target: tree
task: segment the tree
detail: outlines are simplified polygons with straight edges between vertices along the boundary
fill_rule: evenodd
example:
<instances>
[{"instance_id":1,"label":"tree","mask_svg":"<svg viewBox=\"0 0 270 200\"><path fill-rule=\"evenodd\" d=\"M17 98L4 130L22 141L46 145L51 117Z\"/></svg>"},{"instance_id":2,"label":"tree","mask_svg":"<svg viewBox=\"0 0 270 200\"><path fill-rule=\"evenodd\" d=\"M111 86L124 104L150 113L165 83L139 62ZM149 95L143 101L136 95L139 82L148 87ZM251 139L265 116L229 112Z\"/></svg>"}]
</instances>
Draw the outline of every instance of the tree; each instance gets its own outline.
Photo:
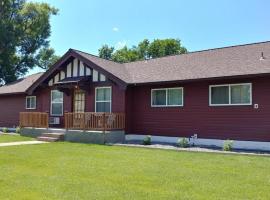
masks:
<instances>
[{"instance_id":1,"label":"tree","mask_svg":"<svg viewBox=\"0 0 270 200\"><path fill-rule=\"evenodd\" d=\"M181 43L179 39L163 39L165 40L156 39L149 45L148 50L149 58L156 58L164 56L181 54L188 52L186 48L181 46Z\"/></svg>"},{"instance_id":2,"label":"tree","mask_svg":"<svg viewBox=\"0 0 270 200\"><path fill-rule=\"evenodd\" d=\"M165 56L172 55L182 54L187 52L187 49L181 45L181 41L178 39L157 39L152 42L151 42L147 39L142 40L144 41L139 42L138 46L133 46L131 49L126 46L122 48L115 51L113 47L109 47L108 45L103 45L99 50L99 57L107 59L111 59L116 62L122 63L148 59L161 57Z\"/></svg>"},{"instance_id":3,"label":"tree","mask_svg":"<svg viewBox=\"0 0 270 200\"><path fill-rule=\"evenodd\" d=\"M28 70L36 66L47 68L53 63L50 62L55 62L54 51L49 46L49 37L51 32L50 21L49 23L50 16L57 14L58 10L46 3L39 3L27 2L24 0L0 0L0 83L8 83L14 81L19 77L27 73ZM49 60L45 62L44 61L45 56Z\"/></svg>"},{"instance_id":4,"label":"tree","mask_svg":"<svg viewBox=\"0 0 270 200\"><path fill-rule=\"evenodd\" d=\"M135 61L140 59L140 58L138 54L137 49L134 47L130 49L126 46L121 49L120 49L113 53L112 58L113 61L121 63L130 62Z\"/></svg>"},{"instance_id":5,"label":"tree","mask_svg":"<svg viewBox=\"0 0 270 200\"><path fill-rule=\"evenodd\" d=\"M108 59L108 60L112 59L112 55L114 50L114 47L109 47L108 45L104 45L98 50L99 52L99 57L101 58Z\"/></svg>"}]
</instances>

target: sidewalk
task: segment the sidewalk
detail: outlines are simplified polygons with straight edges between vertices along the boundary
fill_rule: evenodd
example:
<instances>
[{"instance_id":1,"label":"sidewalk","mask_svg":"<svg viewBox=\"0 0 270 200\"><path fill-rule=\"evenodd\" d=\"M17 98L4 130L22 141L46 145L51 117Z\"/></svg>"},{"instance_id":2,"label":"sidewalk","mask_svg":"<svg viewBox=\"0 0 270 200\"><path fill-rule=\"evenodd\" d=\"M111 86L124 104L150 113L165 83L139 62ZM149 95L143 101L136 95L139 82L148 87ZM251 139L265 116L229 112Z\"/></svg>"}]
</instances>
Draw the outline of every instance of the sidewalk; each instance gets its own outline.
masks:
<instances>
[{"instance_id":1,"label":"sidewalk","mask_svg":"<svg viewBox=\"0 0 270 200\"><path fill-rule=\"evenodd\" d=\"M9 146L25 145L38 144L48 143L49 142L40 141L17 141L19 142L14 142L0 143L0 147Z\"/></svg>"}]
</instances>

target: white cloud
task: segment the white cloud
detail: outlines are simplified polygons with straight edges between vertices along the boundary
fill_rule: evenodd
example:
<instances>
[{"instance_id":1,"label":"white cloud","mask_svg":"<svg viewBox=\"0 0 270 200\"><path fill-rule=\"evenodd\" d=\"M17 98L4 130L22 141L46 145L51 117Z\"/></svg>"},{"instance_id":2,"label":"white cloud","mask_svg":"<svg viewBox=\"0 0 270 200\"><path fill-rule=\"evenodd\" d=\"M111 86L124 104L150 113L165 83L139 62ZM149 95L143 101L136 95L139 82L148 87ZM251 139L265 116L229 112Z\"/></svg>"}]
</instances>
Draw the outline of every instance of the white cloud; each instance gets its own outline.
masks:
<instances>
[{"instance_id":1,"label":"white cloud","mask_svg":"<svg viewBox=\"0 0 270 200\"><path fill-rule=\"evenodd\" d=\"M123 48L125 45L126 47L128 42L126 40L122 40L122 41L117 42L115 46L116 51L117 50Z\"/></svg>"},{"instance_id":2,"label":"white cloud","mask_svg":"<svg viewBox=\"0 0 270 200\"><path fill-rule=\"evenodd\" d=\"M115 27L114 28L113 26L112 31L117 32L119 31L119 28Z\"/></svg>"}]
</instances>

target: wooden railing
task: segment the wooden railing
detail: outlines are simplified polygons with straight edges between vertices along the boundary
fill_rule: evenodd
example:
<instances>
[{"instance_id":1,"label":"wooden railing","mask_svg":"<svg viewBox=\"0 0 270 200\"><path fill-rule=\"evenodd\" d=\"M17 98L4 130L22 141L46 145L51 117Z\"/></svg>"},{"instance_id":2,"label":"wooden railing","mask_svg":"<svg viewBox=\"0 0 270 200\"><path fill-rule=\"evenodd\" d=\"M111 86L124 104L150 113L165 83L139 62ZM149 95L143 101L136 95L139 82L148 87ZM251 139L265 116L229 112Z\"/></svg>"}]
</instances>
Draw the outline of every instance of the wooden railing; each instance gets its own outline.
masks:
<instances>
[{"instance_id":1,"label":"wooden railing","mask_svg":"<svg viewBox=\"0 0 270 200\"><path fill-rule=\"evenodd\" d=\"M20 112L20 127L27 127L44 128L48 128L49 124L48 121L48 117L49 119L48 113L38 112Z\"/></svg>"},{"instance_id":2,"label":"wooden railing","mask_svg":"<svg viewBox=\"0 0 270 200\"><path fill-rule=\"evenodd\" d=\"M111 130L124 130L125 128L125 114L123 113L102 113L87 112L83 113L65 113L65 128L67 129L71 129L92 130L100 130L104 131Z\"/></svg>"}]
</instances>

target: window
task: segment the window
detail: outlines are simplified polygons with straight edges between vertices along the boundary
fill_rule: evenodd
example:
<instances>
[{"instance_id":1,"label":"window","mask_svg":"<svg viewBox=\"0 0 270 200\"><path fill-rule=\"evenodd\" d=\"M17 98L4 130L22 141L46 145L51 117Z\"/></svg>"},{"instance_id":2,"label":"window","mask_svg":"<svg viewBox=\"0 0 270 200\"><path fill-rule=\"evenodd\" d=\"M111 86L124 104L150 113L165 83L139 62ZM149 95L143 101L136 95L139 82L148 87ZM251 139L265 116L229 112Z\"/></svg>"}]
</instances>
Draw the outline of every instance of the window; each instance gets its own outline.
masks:
<instances>
[{"instance_id":1,"label":"window","mask_svg":"<svg viewBox=\"0 0 270 200\"><path fill-rule=\"evenodd\" d=\"M97 89L96 87L95 102L95 108L96 112L111 112L111 87L98 87Z\"/></svg>"},{"instance_id":2,"label":"window","mask_svg":"<svg viewBox=\"0 0 270 200\"><path fill-rule=\"evenodd\" d=\"M54 116L62 116L63 114L63 93L57 90L52 90L51 93L51 115Z\"/></svg>"},{"instance_id":3,"label":"window","mask_svg":"<svg viewBox=\"0 0 270 200\"><path fill-rule=\"evenodd\" d=\"M252 103L251 87L251 83L245 83L243 84L236 84L218 85L210 86L210 91L209 95L210 105L218 106L219 105L251 105Z\"/></svg>"},{"instance_id":4,"label":"window","mask_svg":"<svg viewBox=\"0 0 270 200\"><path fill-rule=\"evenodd\" d=\"M26 109L36 109L36 96L27 96L26 99Z\"/></svg>"},{"instance_id":5,"label":"window","mask_svg":"<svg viewBox=\"0 0 270 200\"><path fill-rule=\"evenodd\" d=\"M151 94L151 106L154 107L162 107L179 106L183 106L183 88L163 88L161 89L152 89Z\"/></svg>"}]
</instances>

